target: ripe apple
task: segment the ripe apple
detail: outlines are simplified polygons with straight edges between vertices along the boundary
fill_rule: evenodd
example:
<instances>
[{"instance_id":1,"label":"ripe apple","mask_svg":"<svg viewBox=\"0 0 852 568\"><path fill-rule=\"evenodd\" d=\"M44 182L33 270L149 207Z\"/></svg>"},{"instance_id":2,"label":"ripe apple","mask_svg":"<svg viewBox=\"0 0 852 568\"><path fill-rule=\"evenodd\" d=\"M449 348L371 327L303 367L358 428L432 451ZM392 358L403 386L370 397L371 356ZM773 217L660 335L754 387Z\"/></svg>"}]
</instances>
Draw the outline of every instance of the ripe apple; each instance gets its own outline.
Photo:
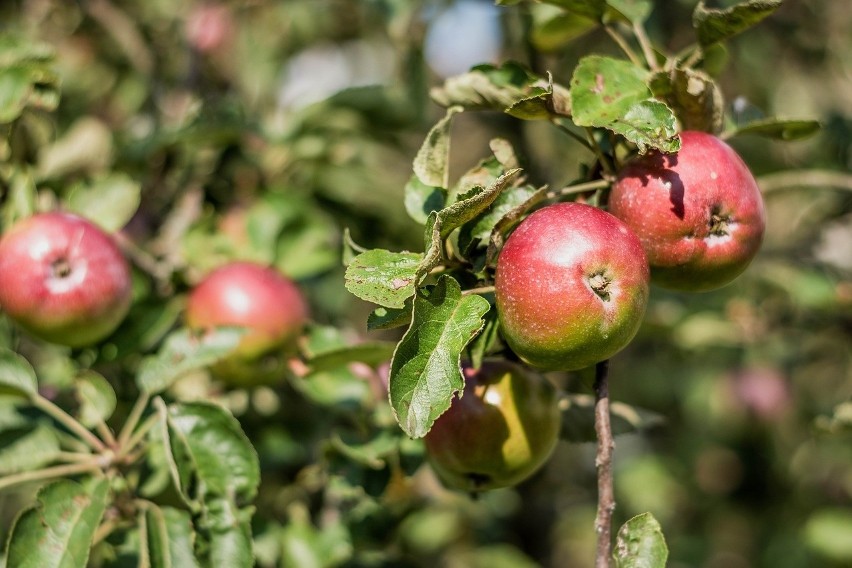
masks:
<instances>
[{"instance_id":1,"label":"ripe apple","mask_svg":"<svg viewBox=\"0 0 852 568\"><path fill-rule=\"evenodd\" d=\"M609 197L609 211L628 225L637 235L646 251L651 267L652 281L662 287L682 291L705 291L718 288L730 282L745 270L759 249L765 228L765 216L762 198L755 180L746 165L730 146L714 136L703 132L688 131L681 134L682 148L675 154L651 152L628 163L621 171Z\"/></svg>"},{"instance_id":2,"label":"ripe apple","mask_svg":"<svg viewBox=\"0 0 852 568\"><path fill-rule=\"evenodd\" d=\"M213 367L214 374L226 382L242 385L256 384L271 381L283 375L283 361L274 355L284 356L293 350L308 316L307 304L296 285L275 269L251 262L240 261L227 264L211 272L190 293L186 310L186 323L191 329L206 330L222 326L241 326L248 329L233 354Z\"/></svg>"},{"instance_id":3,"label":"ripe apple","mask_svg":"<svg viewBox=\"0 0 852 568\"><path fill-rule=\"evenodd\" d=\"M638 239L624 223L599 208L573 202L550 205L529 215L509 237L498 258L495 281L496 305L503 336L511 349L522 359L534 367L563 371L580 369L609 358L627 345L637 332L646 309L649 292L649 270L645 254Z\"/></svg>"},{"instance_id":4,"label":"ripe apple","mask_svg":"<svg viewBox=\"0 0 852 568\"><path fill-rule=\"evenodd\" d=\"M71 213L52 212L35 215L22 220L11 227L0 241L0 308L13 320L33 335L54 343L75 347L91 345L111 334L127 314L131 301L131 275L127 261L111 237L90 221Z\"/></svg>"},{"instance_id":5,"label":"ripe apple","mask_svg":"<svg viewBox=\"0 0 852 568\"><path fill-rule=\"evenodd\" d=\"M429 462L438 475L448 486L465 491L480 491L515 485L530 476L543 465L550 456L557 443L561 420L556 390L547 379L519 364L504 360L487 359L477 371L466 364L463 368L465 383L463 396L454 399L450 408L438 418L424 440Z\"/></svg>"}]
</instances>

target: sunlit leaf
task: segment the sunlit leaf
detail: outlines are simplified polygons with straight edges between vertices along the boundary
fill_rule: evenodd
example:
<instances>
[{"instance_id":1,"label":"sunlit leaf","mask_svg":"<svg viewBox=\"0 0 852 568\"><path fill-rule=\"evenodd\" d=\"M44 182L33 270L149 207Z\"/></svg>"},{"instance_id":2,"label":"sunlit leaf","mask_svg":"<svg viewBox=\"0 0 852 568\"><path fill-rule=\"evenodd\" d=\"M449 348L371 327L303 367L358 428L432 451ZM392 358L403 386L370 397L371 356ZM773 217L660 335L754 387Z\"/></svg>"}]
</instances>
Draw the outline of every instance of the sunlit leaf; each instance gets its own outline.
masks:
<instances>
[{"instance_id":1,"label":"sunlit leaf","mask_svg":"<svg viewBox=\"0 0 852 568\"><path fill-rule=\"evenodd\" d=\"M819 121L811 120L789 120L773 118L768 118L760 120L749 122L738 127L730 133L726 133L724 137L728 138L743 135L755 135L775 139L789 141L803 139L811 136L818 132L822 126Z\"/></svg>"},{"instance_id":2,"label":"sunlit leaf","mask_svg":"<svg viewBox=\"0 0 852 568\"><path fill-rule=\"evenodd\" d=\"M168 336L164 344L156 355L145 358L139 368L136 381L139 388L149 394L156 394L165 390L183 375L216 363L235 349L246 332L245 328L221 327L198 336L188 329L179 329Z\"/></svg>"},{"instance_id":3,"label":"sunlit leaf","mask_svg":"<svg viewBox=\"0 0 852 568\"><path fill-rule=\"evenodd\" d=\"M250 521L254 512L253 508L238 508L231 498L217 497L207 501L199 522L199 527L203 532L208 544L208 548L205 565L216 567L247 567L252 566L254 562Z\"/></svg>"},{"instance_id":4,"label":"sunlit leaf","mask_svg":"<svg viewBox=\"0 0 852 568\"><path fill-rule=\"evenodd\" d=\"M346 289L361 299L390 308L403 308L406 300L414 294L418 269L423 257L421 253L401 252L393 252L382 249L373 249L360 254L353 259L346 269L345 280Z\"/></svg>"},{"instance_id":5,"label":"sunlit leaf","mask_svg":"<svg viewBox=\"0 0 852 568\"><path fill-rule=\"evenodd\" d=\"M80 407L80 421L86 426L90 428L101 422L105 422L113 413L117 403L115 391L107 380L101 375L88 369L75 379L75 391Z\"/></svg>"},{"instance_id":6,"label":"sunlit leaf","mask_svg":"<svg viewBox=\"0 0 852 568\"><path fill-rule=\"evenodd\" d=\"M343 366L349 363L358 362L373 366L389 361L394 351L395 343L387 341L370 341L352 345L346 345L322 351L309 358L306 363L312 371L321 371Z\"/></svg>"},{"instance_id":7,"label":"sunlit leaf","mask_svg":"<svg viewBox=\"0 0 852 568\"><path fill-rule=\"evenodd\" d=\"M251 501L255 496L259 482L259 466L257 454L236 419L223 407L208 403L195 402L171 405L166 413L165 430L174 482L188 503L197 503L213 497L231 496L245 502Z\"/></svg>"},{"instance_id":8,"label":"sunlit leaf","mask_svg":"<svg viewBox=\"0 0 852 568\"><path fill-rule=\"evenodd\" d=\"M574 71L571 82L571 92L573 119L578 126L607 128L623 136L638 146L642 153L650 146L670 153L679 149L680 143L675 126L675 116L665 104L652 98L652 93L646 82L650 79L647 71L627 61L592 54L582 59Z\"/></svg>"},{"instance_id":9,"label":"sunlit leaf","mask_svg":"<svg viewBox=\"0 0 852 568\"><path fill-rule=\"evenodd\" d=\"M45 486L38 493L36 505L24 511L17 519L10 535L6 558L7 567L20 568L86 568L93 537L106 508L110 481L104 477L96 480L91 478L82 484L69 480L60 480Z\"/></svg>"},{"instance_id":10,"label":"sunlit leaf","mask_svg":"<svg viewBox=\"0 0 852 568\"><path fill-rule=\"evenodd\" d=\"M740 33L755 25L771 14L781 6L783 0L749 0L735 5L726 9L710 9L705 6L705 2L701 0L696 6L693 13L693 23L701 46L708 46L723 41Z\"/></svg>"},{"instance_id":11,"label":"sunlit leaf","mask_svg":"<svg viewBox=\"0 0 852 568\"><path fill-rule=\"evenodd\" d=\"M613 554L617 568L665 568L668 555L668 549L660 525L651 513L644 513L629 520L619 529Z\"/></svg>"},{"instance_id":12,"label":"sunlit leaf","mask_svg":"<svg viewBox=\"0 0 852 568\"><path fill-rule=\"evenodd\" d=\"M720 132L724 124L724 102L722 93L715 81L703 72L689 69L674 69L657 73L651 78L651 87L656 97L666 102L678 118L683 130L695 130L714 133Z\"/></svg>"},{"instance_id":13,"label":"sunlit leaf","mask_svg":"<svg viewBox=\"0 0 852 568\"><path fill-rule=\"evenodd\" d=\"M414 301L413 317L411 325L398 345L391 363L390 386L390 403L401 428L411 437L418 438L426 435L436 418L449 408L453 394L464 387L460 364L462 350L484 325L482 318L489 309L488 301L477 295L462 296L460 285L450 277L443 275L435 286L419 291Z\"/></svg>"},{"instance_id":14,"label":"sunlit leaf","mask_svg":"<svg viewBox=\"0 0 852 568\"><path fill-rule=\"evenodd\" d=\"M170 507L158 507L152 504L145 511L148 553L152 567L161 568L200 568L200 564L194 554L195 533L189 513Z\"/></svg>"},{"instance_id":15,"label":"sunlit leaf","mask_svg":"<svg viewBox=\"0 0 852 568\"><path fill-rule=\"evenodd\" d=\"M450 142L450 131L453 117L464 109L460 107L452 106L447 109L446 115L429 131L414 160L413 169L415 174L422 184L433 187L444 188L448 187L449 156Z\"/></svg>"},{"instance_id":16,"label":"sunlit leaf","mask_svg":"<svg viewBox=\"0 0 852 568\"><path fill-rule=\"evenodd\" d=\"M654 5L652 0L606 0L606 3L615 14L631 22L642 22L646 20L650 14Z\"/></svg>"},{"instance_id":17,"label":"sunlit leaf","mask_svg":"<svg viewBox=\"0 0 852 568\"><path fill-rule=\"evenodd\" d=\"M44 424L36 423L27 423L18 427L0 430L0 475L4 475L32 470L48 464L55 460L60 451L59 441L54 429Z\"/></svg>"},{"instance_id":18,"label":"sunlit leaf","mask_svg":"<svg viewBox=\"0 0 852 568\"><path fill-rule=\"evenodd\" d=\"M16 353L8 349L0 348L0 395L13 395L27 397L33 396L37 393L38 385L35 371L28 361Z\"/></svg>"},{"instance_id":19,"label":"sunlit leaf","mask_svg":"<svg viewBox=\"0 0 852 568\"><path fill-rule=\"evenodd\" d=\"M445 190L439 187L435 187L424 184L416 175L413 175L405 186L404 193L404 203L406 210L413 220L419 223L424 224L431 212L439 210L443 208L445 199Z\"/></svg>"}]
</instances>

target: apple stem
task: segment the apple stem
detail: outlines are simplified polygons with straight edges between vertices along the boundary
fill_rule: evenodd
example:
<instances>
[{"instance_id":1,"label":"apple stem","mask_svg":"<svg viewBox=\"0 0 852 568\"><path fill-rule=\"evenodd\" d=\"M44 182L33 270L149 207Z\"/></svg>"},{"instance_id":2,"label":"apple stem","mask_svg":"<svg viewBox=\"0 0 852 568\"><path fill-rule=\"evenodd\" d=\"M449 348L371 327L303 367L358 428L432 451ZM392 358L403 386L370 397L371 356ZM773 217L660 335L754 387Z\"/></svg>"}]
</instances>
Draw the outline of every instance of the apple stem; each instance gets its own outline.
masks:
<instances>
[{"instance_id":1,"label":"apple stem","mask_svg":"<svg viewBox=\"0 0 852 568\"><path fill-rule=\"evenodd\" d=\"M622 35L610 25L606 25L604 28L606 32L616 43L630 60L635 65L639 67L643 66L642 60L640 58L634 51Z\"/></svg>"},{"instance_id":2,"label":"apple stem","mask_svg":"<svg viewBox=\"0 0 852 568\"><path fill-rule=\"evenodd\" d=\"M87 461L77 463L65 464L33 471L30 471L4 477L0 477L0 490L17 484L48 479L58 477L63 477L101 470L100 462L94 458Z\"/></svg>"},{"instance_id":3,"label":"apple stem","mask_svg":"<svg viewBox=\"0 0 852 568\"><path fill-rule=\"evenodd\" d=\"M133 434L148 404L150 397L148 394L143 392L139 396L118 436L118 445L120 453L124 453L124 449L128 446L128 442Z\"/></svg>"},{"instance_id":4,"label":"apple stem","mask_svg":"<svg viewBox=\"0 0 852 568\"><path fill-rule=\"evenodd\" d=\"M595 528L597 536L596 568L608 568L610 564L611 548L611 530L612 516L615 506L613 483L612 462L613 449L615 445L611 429L608 388L608 377L609 363L607 359L596 364L594 385L595 397L595 428L597 439L596 463L598 486L598 501Z\"/></svg>"},{"instance_id":5,"label":"apple stem","mask_svg":"<svg viewBox=\"0 0 852 568\"><path fill-rule=\"evenodd\" d=\"M79 438L93 449L99 452L104 452L106 448L105 444L91 432L85 428L82 424L62 409L46 398L40 395L36 395L32 400L33 405L37 408L55 419L66 427Z\"/></svg>"}]
</instances>

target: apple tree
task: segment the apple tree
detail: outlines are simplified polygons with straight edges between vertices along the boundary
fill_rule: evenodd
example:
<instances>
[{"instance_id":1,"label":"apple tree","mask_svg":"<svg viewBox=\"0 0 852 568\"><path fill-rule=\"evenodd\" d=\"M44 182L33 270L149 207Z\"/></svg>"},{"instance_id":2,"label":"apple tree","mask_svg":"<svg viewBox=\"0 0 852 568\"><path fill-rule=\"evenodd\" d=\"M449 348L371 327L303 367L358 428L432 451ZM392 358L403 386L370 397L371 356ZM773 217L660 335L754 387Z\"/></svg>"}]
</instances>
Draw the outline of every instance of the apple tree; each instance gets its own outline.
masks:
<instances>
[{"instance_id":1,"label":"apple tree","mask_svg":"<svg viewBox=\"0 0 852 568\"><path fill-rule=\"evenodd\" d=\"M852 560L849 512L830 503L852 499L840 479L850 403L804 380L813 374L848 395L851 265L842 256L851 206L832 190L852 187L833 160L788 170L777 154L800 166L809 144L849 152L849 123L811 112L766 117L779 107L753 72L784 51L776 38L806 9L777 0L657 3L647 0L349 0L180 4L93 0L77 3L22 2L0 8L9 26L0 33L0 567L324 566L653 566L743 564L789 566ZM785 456L805 489L760 461L769 449ZM748 526L794 517L771 535L753 534ZM817 238L823 245L803 267L797 248ZM798 499L756 491L766 478ZM802 464L822 457L830 465L804 473ZM827 442L792 435L816 428ZM729 544L738 531L750 539L741 549ZM793 188L825 187L805 199ZM845 37L836 20L829 37Z\"/></svg>"}]
</instances>

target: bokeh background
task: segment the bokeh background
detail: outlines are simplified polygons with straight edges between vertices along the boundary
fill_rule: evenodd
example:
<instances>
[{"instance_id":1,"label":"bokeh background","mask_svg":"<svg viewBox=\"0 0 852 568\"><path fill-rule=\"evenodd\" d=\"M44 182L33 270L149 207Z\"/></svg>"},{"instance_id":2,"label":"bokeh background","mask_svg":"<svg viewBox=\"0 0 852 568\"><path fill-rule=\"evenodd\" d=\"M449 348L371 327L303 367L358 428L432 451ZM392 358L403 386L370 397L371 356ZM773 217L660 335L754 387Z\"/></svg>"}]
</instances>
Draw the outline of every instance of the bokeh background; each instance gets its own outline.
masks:
<instances>
[{"instance_id":1,"label":"bokeh background","mask_svg":"<svg viewBox=\"0 0 852 568\"><path fill-rule=\"evenodd\" d=\"M57 111L29 126L30 156L44 199L70 192L80 180L141 183L143 200L123 235L137 247L136 265L153 267L138 283L132 315L97 363L131 402L130 361L154 347L179 316L182 294L208 269L234 257L274 263L299 282L311 302L318 343L394 337L393 332L368 335L363 322L371 307L345 292L340 254L345 228L361 246L420 250L422 229L405 215L402 192L422 138L444 111L429 99L430 88L478 63L518 60L566 85L578 58L590 53L619 54L608 36L599 30L568 41L548 31L557 9L544 5L495 6L490 0L248 0L242 1L8 0L0 4L0 31L54 47L62 94ZM763 250L748 271L729 287L699 296L654 290L645 323L633 344L611 361L611 397L657 416L652 427L618 437L615 456L616 524L648 510L660 520L670 548L670 566L714 568L852 566L852 46L852 12L844 1L789 0L759 27L728 42L727 53L714 63L732 124L763 116L818 119L824 126L815 137L790 143L744 136L731 141L755 173L765 193L769 224ZM392 418L375 382L382 372L356 366L315 377L310 385L221 392L262 456L263 483L254 521L258 566L397 566L580 567L593 565L595 498L594 444L561 442L549 465L522 486L473 498L443 490L422 461L420 443L394 439ZM456 177L488 154L488 140L499 135L515 144L532 183L564 184L577 176L584 150L551 126L487 112L462 114L453 125L452 176ZM658 1L647 25L652 39L673 53L692 41L692 0ZM62 354L34 343L27 352L45 380L63 381ZM0 537L4 535L27 495L0 495ZM590 393L588 372L551 377L570 392ZM112 552L92 557L100 566L132 564L117 541ZM190 380L175 397L210 387Z\"/></svg>"}]
</instances>

